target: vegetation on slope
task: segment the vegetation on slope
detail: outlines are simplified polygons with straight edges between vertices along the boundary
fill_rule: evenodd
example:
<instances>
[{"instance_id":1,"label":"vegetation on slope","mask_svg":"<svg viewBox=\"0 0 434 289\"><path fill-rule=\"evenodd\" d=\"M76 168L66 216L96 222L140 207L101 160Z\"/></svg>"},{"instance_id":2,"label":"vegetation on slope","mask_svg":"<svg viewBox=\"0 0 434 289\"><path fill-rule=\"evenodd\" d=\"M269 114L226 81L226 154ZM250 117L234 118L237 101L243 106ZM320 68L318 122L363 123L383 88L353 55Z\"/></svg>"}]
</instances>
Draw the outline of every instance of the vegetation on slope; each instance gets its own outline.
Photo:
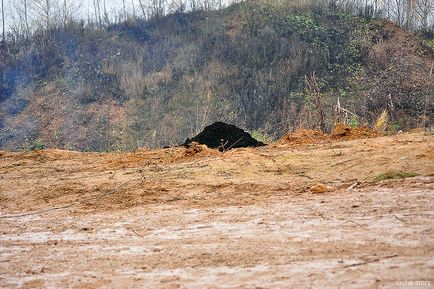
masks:
<instances>
[{"instance_id":1,"label":"vegetation on slope","mask_svg":"<svg viewBox=\"0 0 434 289\"><path fill-rule=\"evenodd\" d=\"M275 138L299 127L331 129L336 121L345 121L354 124L373 124L382 111L387 110L389 114L389 129L407 129L412 127L433 125L434 105L434 83L432 73L434 50L413 35L388 21L361 18L346 14L337 9L314 5L294 6L250 3L246 2L217 11L178 13L145 21L129 21L100 30L78 23L72 23L67 27L45 31L26 40L14 42L0 51L0 148L15 149L28 147L37 140L48 146L82 150L130 150L139 146L156 147L180 143L199 132L206 125L217 120L233 123Z\"/></svg>"}]
</instances>

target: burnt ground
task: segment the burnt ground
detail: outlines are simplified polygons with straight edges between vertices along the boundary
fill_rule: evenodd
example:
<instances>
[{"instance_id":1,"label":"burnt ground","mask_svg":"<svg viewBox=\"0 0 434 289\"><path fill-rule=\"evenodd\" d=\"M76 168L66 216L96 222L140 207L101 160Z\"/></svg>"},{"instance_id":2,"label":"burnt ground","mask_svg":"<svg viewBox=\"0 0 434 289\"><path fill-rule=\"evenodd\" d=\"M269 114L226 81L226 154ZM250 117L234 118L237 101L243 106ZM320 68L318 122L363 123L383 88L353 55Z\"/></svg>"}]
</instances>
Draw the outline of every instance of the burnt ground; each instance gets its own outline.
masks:
<instances>
[{"instance_id":1,"label":"burnt ground","mask_svg":"<svg viewBox=\"0 0 434 289\"><path fill-rule=\"evenodd\" d=\"M255 147L264 146L265 144L253 138L250 134L239 128L234 125L232 125L222 122L216 122L208 126L206 126L204 130L196 136L191 139L187 139L184 144L184 146L189 146L192 142L196 142L200 144L203 144L210 148L219 149L220 151L224 151L230 149L248 147Z\"/></svg>"},{"instance_id":2,"label":"burnt ground","mask_svg":"<svg viewBox=\"0 0 434 289\"><path fill-rule=\"evenodd\" d=\"M216 150L202 150L193 154L183 147L159 150L142 150L131 153L84 153L56 150L12 153L0 151L0 288L345 288L432 288L434 272L434 135L422 132L377 138L303 144L281 143L259 148L239 148L221 153ZM328 188L324 193L314 193L309 189L320 182Z\"/></svg>"}]
</instances>

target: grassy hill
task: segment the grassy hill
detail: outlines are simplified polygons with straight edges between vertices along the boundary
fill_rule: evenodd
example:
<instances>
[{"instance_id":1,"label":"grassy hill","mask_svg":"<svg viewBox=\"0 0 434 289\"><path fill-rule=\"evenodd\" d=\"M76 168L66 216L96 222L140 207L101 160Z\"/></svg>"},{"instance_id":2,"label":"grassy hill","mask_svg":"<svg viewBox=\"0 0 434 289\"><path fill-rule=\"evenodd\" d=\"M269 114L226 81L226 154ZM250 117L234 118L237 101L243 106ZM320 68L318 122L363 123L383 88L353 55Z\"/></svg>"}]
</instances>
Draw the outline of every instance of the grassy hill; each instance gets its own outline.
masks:
<instances>
[{"instance_id":1,"label":"grassy hill","mask_svg":"<svg viewBox=\"0 0 434 289\"><path fill-rule=\"evenodd\" d=\"M388 129L393 131L418 127L431 127L434 123L434 92L432 39L422 40L387 21L356 17L331 8L310 5L298 6L283 6L266 4L242 3L218 11L179 13L148 21L130 21L101 29L80 23L72 23L68 27L42 31L28 39L17 40L0 49L0 149L26 149L32 146L44 146L80 150L130 150L139 147L158 147L180 143L199 132L205 125L218 120L233 123L261 135L278 138L288 131L302 127L331 129L336 121L345 121L353 125L373 124L384 109L389 114Z\"/></svg>"}]
</instances>

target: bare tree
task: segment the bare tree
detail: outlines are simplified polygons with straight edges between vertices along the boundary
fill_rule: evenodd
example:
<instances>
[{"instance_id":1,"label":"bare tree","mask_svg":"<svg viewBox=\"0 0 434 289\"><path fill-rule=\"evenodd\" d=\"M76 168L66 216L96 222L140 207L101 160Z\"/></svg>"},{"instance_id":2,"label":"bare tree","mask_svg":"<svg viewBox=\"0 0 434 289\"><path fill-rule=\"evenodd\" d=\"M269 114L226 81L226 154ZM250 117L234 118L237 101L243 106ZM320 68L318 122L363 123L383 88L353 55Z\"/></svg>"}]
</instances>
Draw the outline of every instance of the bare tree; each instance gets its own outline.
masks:
<instances>
[{"instance_id":1,"label":"bare tree","mask_svg":"<svg viewBox=\"0 0 434 289\"><path fill-rule=\"evenodd\" d=\"M405 0L407 1L406 6L406 21L405 26L407 30L414 30L414 26L415 6L415 0Z\"/></svg>"},{"instance_id":2,"label":"bare tree","mask_svg":"<svg viewBox=\"0 0 434 289\"><path fill-rule=\"evenodd\" d=\"M428 31L428 19L430 15L432 15L434 8L434 1L432 0L417 0L415 4L415 11L417 15L420 19L421 27L424 31Z\"/></svg>"},{"instance_id":3,"label":"bare tree","mask_svg":"<svg viewBox=\"0 0 434 289\"><path fill-rule=\"evenodd\" d=\"M23 29L26 35L28 35L30 31L29 18L29 0L17 0L15 3L14 8L16 12L19 19L20 23L24 28Z\"/></svg>"},{"instance_id":4,"label":"bare tree","mask_svg":"<svg viewBox=\"0 0 434 289\"><path fill-rule=\"evenodd\" d=\"M204 10L210 10L211 8L211 0L203 0L203 6Z\"/></svg>"},{"instance_id":5,"label":"bare tree","mask_svg":"<svg viewBox=\"0 0 434 289\"><path fill-rule=\"evenodd\" d=\"M1 0L1 6L2 22L2 41L4 44L5 40L5 18L4 14L5 16L4 9L4 0Z\"/></svg>"},{"instance_id":6,"label":"bare tree","mask_svg":"<svg viewBox=\"0 0 434 289\"><path fill-rule=\"evenodd\" d=\"M394 13L396 23L401 26L404 24L405 15L404 12L404 1L406 0L394 0L393 15Z\"/></svg>"},{"instance_id":7,"label":"bare tree","mask_svg":"<svg viewBox=\"0 0 434 289\"><path fill-rule=\"evenodd\" d=\"M81 6L77 1L71 0L62 0L62 2L59 6L59 11L58 15L60 19L60 23L61 23L63 27L65 27L77 16L77 12L78 12Z\"/></svg>"},{"instance_id":8,"label":"bare tree","mask_svg":"<svg viewBox=\"0 0 434 289\"><path fill-rule=\"evenodd\" d=\"M42 25L46 30L50 29L52 24L51 22L52 18L53 6L53 0L32 0L32 4L31 7L34 15L36 19L41 19L42 23Z\"/></svg>"},{"instance_id":9,"label":"bare tree","mask_svg":"<svg viewBox=\"0 0 434 289\"><path fill-rule=\"evenodd\" d=\"M168 13L180 12L184 12L186 7L186 3L184 1L180 0L173 0L170 2L169 9Z\"/></svg>"},{"instance_id":10,"label":"bare tree","mask_svg":"<svg viewBox=\"0 0 434 289\"><path fill-rule=\"evenodd\" d=\"M104 22L107 24L109 21L109 19L107 11L106 0L103 0L103 14Z\"/></svg>"},{"instance_id":11,"label":"bare tree","mask_svg":"<svg viewBox=\"0 0 434 289\"><path fill-rule=\"evenodd\" d=\"M101 12L100 5L100 0L93 0L94 12L96 21L98 26L102 26Z\"/></svg>"},{"instance_id":12,"label":"bare tree","mask_svg":"<svg viewBox=\"0 0 434 289\"><path fill-rule=\"evenodd\" d=\"M189 1L190 3L190 9L193 11L197 10L197 1L195 0L191 0Z\"/></svg>"},{"instance_id":13,"label":"bare tree","mask_svg":"<svg viewBox=\"0 0 434 289\"><path fill-rule=\"evenodd\" d=\"M144 7L142 0L139 0L139 5L141 9L143 15L143 19L144 18L146 19L147 17L145 9L145 5Z\"/></svg>"},{"instance_id":14,"label":"bare tree","mask_svg":"<svg viewBox=\"0 0 434 289\"><path fill-rule=\"evenodd\" d=\"M384 8L386 12L386 18L389 19L391 18L391 9L390 11L391 5L391 0L385 0L384 7Z\"/></svg>"},{"instance_id":15,"label":"bare tree","mask_svg":"<svg viewBox=\"0 0 434 289\"><path fill-rule=\"evenodd\" d=\"M154 17L158 18L164 16L165 8L166 3L165 0L152 0L151 7L151 16Z\"/></svg>"},{"instance_id":16,"label":"bare tree","mask_svg":"<svg viewBox=\"0 0 434 289\"><path fill-rule=\"evenodd\" d=\"M135 18L136 20L136 14L134 0L131 0L132 10L134 20Z\"/></svg>"},{"instance_id":17,"label":"bare tree","mask_svg":"<svg viewBox=\"0 0 434 289\"><path fill-rule=\"evenodd\" d=\"M125 21L127 18L126 9L125 0L122 0L123 8L123 20Z\"/></svg>"}]
</instances>

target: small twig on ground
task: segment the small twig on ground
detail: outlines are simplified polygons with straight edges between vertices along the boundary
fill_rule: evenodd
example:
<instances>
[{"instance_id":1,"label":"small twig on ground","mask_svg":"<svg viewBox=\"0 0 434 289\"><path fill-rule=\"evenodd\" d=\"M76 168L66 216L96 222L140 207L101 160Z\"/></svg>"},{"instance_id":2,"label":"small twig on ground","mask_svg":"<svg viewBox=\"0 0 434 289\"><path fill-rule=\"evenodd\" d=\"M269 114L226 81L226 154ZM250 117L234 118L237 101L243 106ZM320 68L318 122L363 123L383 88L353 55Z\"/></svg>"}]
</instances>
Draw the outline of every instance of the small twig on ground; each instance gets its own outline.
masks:
<instances>
[{"instance_id":1,"label":"small twig on ground","mask_svg":"<svg viewBox=\"0 0 434 289\"><path fill-rule=\"evenodd\" d=\"M358 165L359 165L359 163L355 163L355 164L349 166L342 169L344 171L346 171Z\"/></svg>"},{"instance_id":2,"label":"small twig on ground","mask_svg":"<svg viewBox=\"0 0 434 289\"><path fill-rule=\"evenodd\" d=\"M338 166L352 161L357 161L361 159L360 157L356 158L352 158L338 162L332 165L332 167Z\"/></svg>"},{"instance_id":3,"label":"small twig on ground","mask_svg":"<svg viewBox=\"0 0 434 289\"><path fill-rule=\"evenodd\" d=\"M224 153L229 150L244 138L242 137L239 139L226 149L225 149L223 153Z\"/></svg>"},{"instance_id":4,"label":"small twig on ground","mask_svg":"<svg viewBox=\"0 0 434 289\"><path fill-rule=\"evenodd\" d=\"M129 229L136 235L142 238L144 237L144 236L138 233L134 228L130 227L127 228Z\"/></svg>"},{"instance_id":5,"label":"small twig on ground","mask_svg":"<svg viewBox=\"0 0 434 289\"><path fill-rule=\"evenodd\" d=\"M223 142L221 142L221 144L217 149L222 151L224 154L225 150L225 147L228 143L230 141L226 141L223 145Z\"/></svg>"},{"instance_id":6,"label":"small twig on ground","mask_svg":"<svg viewBox=\"0 0 434 289\"><path fill-rule=\"evenodd\" d=\"M362 224L360 224L350 219L348 220L347 220L338 226L341 226L347 223L351 222L360 226L362 226Z\"/></svg>"},{"instance_id":7,"label":"small twig on ground","mask_svg":"<svg viewBox=\"0 0 434 289\"><path fill-rule=\"evenodd\" d=\"M343 266L346 268L360 266L364 265L381 261L385 259L388 259L393 258L399 256L398 254L394 254L396 255L384 256L386 257L376 258L368 261L352 264Z\"/></svg>"},{"instance_id":8,"label":"small twig on ground","mask_svg":"<svg viewBox=\"0 0 434 289\"><path fill-rule=\"evenodd\" d=\"M332 144L330 144L329 147L331 149L334 154L334 156L342 156L342 151L339 152L339 153L334 150Z\"/></svg>"},{"instance_id":9,"label":"small twig on ground","mask_svg":"<svg viewBox=\"0 0 434 289\"><path fill-rule=\"evenodd\" d=\"M394 218L402 222L404 222L404 220L403 220L395 215L394 214Z\"/></svg>"},{"instance_id":10,"label":"small twig on ground","mask_svg":"<svg viewBox=\"0 0 434 289\"><path fill-rule=\"evenodd\" d=\"M356 187L356 186L360 184L358 181L356 182L346 189L349 191Z\"/></svg>"}]
</instances>

